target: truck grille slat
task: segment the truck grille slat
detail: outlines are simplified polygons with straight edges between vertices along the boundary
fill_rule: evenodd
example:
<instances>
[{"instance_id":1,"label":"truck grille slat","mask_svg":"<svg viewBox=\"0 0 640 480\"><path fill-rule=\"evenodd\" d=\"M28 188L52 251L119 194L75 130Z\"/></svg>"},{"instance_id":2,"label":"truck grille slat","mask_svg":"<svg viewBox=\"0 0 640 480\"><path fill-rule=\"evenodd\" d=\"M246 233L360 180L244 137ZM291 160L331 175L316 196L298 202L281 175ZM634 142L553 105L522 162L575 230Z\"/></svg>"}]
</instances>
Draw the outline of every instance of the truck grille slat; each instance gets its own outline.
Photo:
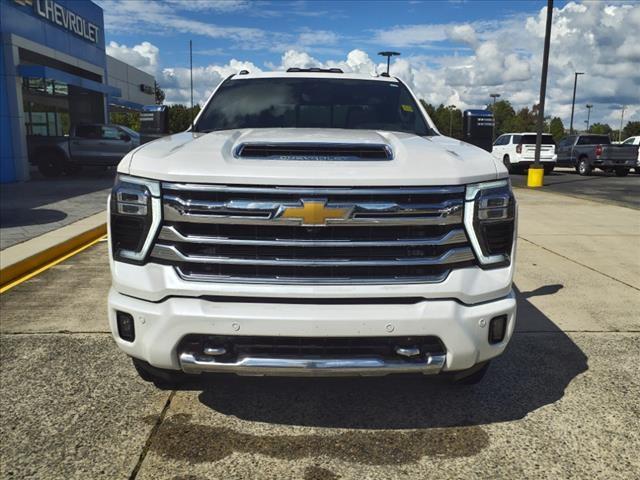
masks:
<instances>
[{"instance_id":1,"label":"truck grille slat","mask_svg":"<svg viewBox=\"0 0 640 480\"><path fill-rule=\"evenodd\" d=\"M454 269L475 265L475 258L463 226L464 187L353 188L243 187L165 183L163 187L163 225L151 253L151 261L174 266L181 277L188 280L263 283L305 283L336 284L355 283L440 282Z\"/></svg>"}]
</instances>

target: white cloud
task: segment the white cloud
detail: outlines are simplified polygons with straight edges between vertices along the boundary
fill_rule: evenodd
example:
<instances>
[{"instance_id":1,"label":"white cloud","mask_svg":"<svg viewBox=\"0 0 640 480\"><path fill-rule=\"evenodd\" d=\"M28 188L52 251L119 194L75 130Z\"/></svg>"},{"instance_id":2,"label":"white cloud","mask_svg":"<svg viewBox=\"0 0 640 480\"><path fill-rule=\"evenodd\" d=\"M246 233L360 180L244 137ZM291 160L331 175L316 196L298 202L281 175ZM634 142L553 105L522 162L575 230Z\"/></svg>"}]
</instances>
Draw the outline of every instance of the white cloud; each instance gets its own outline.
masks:
<instances>
[{"instance_id":1,"label":"white cloud","mask_svg":"<svg viewBox=\"0 0 640 480\"><path fill-rule=\"evenodd\" d=\"M157 74L159 49L154 45L145 41L140 44L130 48L123 44L121 45L116 42L112 41L106 46L106 53L113 57L153 75Z\"/></svg>"},{"instance_id":2,"label":"white cloud","mask_svg":"<svg viewBox=\"0 0 640 480\"><path fill-rule=\"evenodd\" d=\"M412 46L422 46L429 43L446 40L448 26L441 24L432 24L428 25L395 26L388 29L376 31L374 39L375 43L396 48Z\"/></svg>"},{"instance_id":3,"label":"white cloud","mask_svg":"<svg viewBox=\"0 0 640 480\"><path fill-rule=\"evenodd\" d=\"M387 65L374 55L380 46L422 46L450 42L466 46L445 55L404 55L393 59L391 73L400 77L412 87L420 97L431 103L456 104L460 109L482 107L490 102L489 93L501 93L501 99L509 100L516 108L531 107L538 99L546 7L533 16L518 15L500 21L437 25L412 25L375 33L376 48L369 52L354 48L347 54L321 49L350 42L330 31L302 29L284 34L251 33L276 41L259 44L283 52L279 65L266 64L267 69L284 69L292 67L337 67L347 71L368 74L374 71L384 71ZM554 10L546 108L545 115L560 116L567 125L570 113L574 71L586 72L579 78L575 124L580 126L586 111L583 104L593 103L592 121L619 122L621 104L628 105L624 119L637 119L640 110L640 4L591 2L582 4L572 2ZM130 48L113 42L108 47L108 53L149 71L155 71L158 82L166 90L168 102L186 102L189 97L189 75L187 69L161 65L157 48L147 41ZM195 100L201 103L223 78L242 69L259 72L260 67L248 61L251 56L237 54L237 59L222 65L214 64L194 69ZM211 35L225 34L238 39L241 34L229 26L226 33L216 30ZM371 45L370 37L355 43ZM202 28L220 28L203 23Z\"/></svg>"}]
</instances>

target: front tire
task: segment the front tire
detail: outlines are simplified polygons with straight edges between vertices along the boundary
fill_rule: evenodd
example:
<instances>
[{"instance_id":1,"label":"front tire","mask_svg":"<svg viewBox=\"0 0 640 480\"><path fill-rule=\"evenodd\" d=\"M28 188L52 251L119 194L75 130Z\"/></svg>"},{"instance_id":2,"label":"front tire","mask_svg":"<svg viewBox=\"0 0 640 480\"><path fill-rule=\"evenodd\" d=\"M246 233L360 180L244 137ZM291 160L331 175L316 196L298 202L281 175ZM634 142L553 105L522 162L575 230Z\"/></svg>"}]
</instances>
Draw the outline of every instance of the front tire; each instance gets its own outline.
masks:
<instances>
[{"instance_id":1,"label":"front tire","mask_svg":"<svg viewBox=\"0 0 640 480\"><path fill-rule=\"evenodd\" d=\"M136 371L142 380L152 383L157 387L162 388L171 388L183 384L189 379L188 375L181 371L168 370L155 367L142 360L132 357L132 362Z\"/></svg>"},{"instance_id":2,"label":"front tire","mask_svg":"<svg viewBox=\"0 0 640 480\"><path fill-rule=\"evenodd\" d=\"M65 161L62 155L56 152L42 152L37 156L36 163L38 169L43 176L47 178L55 178L61 176L64 170Z\"/></svg>"},{"instance_id":3,"label":"front tire","mask_svg":"<svg viewBox=\"0 0 640 480\"><path fill-rule=\"evenodd\" d=\"M503 163L509 173L515 173L515 167L511 164L510 159L508 155L505 155L503 158Z\"/></svg>"},{"instance_id":4,"label":"front tire","mask_svg":"<svg viewBox=\"0 0 640 480\"><path fill-rule=\"evenodd\" d=\"M486 374L489 368L490 361L486 361L485 363L476 365L467 370L455 373L452 378L452 383L456 385L474 385L480 383Z\"/></svg>"},{"instance_id":5,"label":"front tire","mask_svg":"<svg viewBox=\"0 0 640 480\"><path fill-rule=\"evenodd\" d=\"M587 157L583 157L579 159L577 167L577 171L579 175L584 176L588 176L592 173L592 168L589 162Z\"/></svg>"},{"instance_id":6,"label":"front tire","mask_svg":"<svg viewBox=\"0 0 640 480\"><path fill-rule=\"evenodd\" d=\"M630 169L624 168L616 168L615 171L616 176L620 177L624 177L628 175Z\"/></svg>"}]
</instances>

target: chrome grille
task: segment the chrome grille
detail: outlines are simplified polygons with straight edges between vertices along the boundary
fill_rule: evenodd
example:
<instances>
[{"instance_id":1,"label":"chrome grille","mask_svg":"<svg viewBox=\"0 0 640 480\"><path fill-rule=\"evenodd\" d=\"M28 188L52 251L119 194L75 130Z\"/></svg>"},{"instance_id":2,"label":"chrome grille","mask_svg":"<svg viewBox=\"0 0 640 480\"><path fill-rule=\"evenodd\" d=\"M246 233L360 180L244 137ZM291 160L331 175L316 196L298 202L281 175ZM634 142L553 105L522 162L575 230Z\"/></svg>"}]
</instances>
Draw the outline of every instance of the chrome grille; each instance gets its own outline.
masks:
<instances>
[{"instance_id":1,"label":"chrome grille","mask_svg":"<svg viewBox=\"0 0 640 480\"><path fill-rule=\"evenodd\" d=\"M475 265L475 258L463 226L464 187L350 188L254 187L166 183L162 185L163 207L163 224L151 254L151 261L175 266L180 276L186 280L267 283L305 283L312 284L440 282L452 269Z\"/></svg>"}]
</instances>

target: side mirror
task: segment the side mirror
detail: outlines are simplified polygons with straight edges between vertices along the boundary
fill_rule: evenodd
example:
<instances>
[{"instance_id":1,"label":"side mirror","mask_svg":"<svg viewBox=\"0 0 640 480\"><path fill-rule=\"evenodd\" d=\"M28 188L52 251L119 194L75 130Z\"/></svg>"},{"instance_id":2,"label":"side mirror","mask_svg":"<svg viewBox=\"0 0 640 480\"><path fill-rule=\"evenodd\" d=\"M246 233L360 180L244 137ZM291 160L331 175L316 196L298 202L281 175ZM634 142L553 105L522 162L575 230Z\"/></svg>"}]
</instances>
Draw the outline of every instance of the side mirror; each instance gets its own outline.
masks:
<instances>
[{"instance_id":1,"label":"side mirror","mask_svg":"<svg viewBox=\"0 0 640 480\"><path fill-rule=\"evenodd\" d=\"M129 142L131 139L131 137L127 134L125 133L121 133L119 138L125 142Z\"/></svg>"}]
</instances>

